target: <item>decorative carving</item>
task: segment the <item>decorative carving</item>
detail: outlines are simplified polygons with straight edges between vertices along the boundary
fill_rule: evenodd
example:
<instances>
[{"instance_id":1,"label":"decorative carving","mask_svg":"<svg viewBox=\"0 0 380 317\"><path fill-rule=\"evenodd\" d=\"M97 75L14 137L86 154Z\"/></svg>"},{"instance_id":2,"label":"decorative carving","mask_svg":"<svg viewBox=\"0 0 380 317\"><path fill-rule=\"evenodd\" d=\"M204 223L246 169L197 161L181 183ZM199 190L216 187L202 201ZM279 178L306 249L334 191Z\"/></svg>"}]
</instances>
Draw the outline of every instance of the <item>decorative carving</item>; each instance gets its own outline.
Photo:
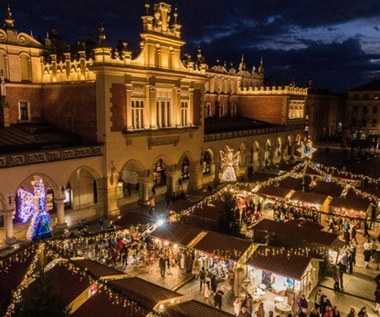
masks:
<instances>
[{"instance_id":1,"label":"decorative carving","mask_svg":"<svg viewBox=\"0 0 380 317\"><path fill-rule=\"evenodd\" d=\"M179 136L167 136L163 137L152 137L148 138L148 145L150 149L152 146L156 146L172 144L175 146L179 143Z\"/></svg>"},{"instance_id":2,"label":"decorative carving","mask_svg":"<svg viewBox=\"0 0 380 317\"><path fill-rule=\"evenodd\" d=\"M80 149L76 149L76 156L79 157L83 157L90 156L92 153L91 148L78 148Z\"/></svg>"},{"instance_id":3,"label":"decorative carving","mask_svg":"<svg viewBox=\"0 0 380 317\"><path fill-rule=\"evenodd\" d=\"M73 150L64 150L63 153L63 158L66 159L75 158L75 151Z\"/></svg>"},{"instance_id":4,"label":"decorative carving","mask_svg":"<svg viewBox=\"0 0 380 317\"><path fill-rule=\"evenodd\" d=\"M46 155L48 161L52 161L59 160L60 158L60 153L59 151L55 151L53 152L48 152Z\"/></svg>"},{"instance_id":5,"label":"decorative carving","mask_svg":"<svg viewBox=\"0 0 380 317\"><path fill-rule=\"evenodd\" d=\"M132 88L132 96L145 96L145 85L139 84L134 84Z\"/></svg>"},{"instance_id":6,"label":"decorative carving","mask_svg":"<svg viewBox=\"0 0 380 317\"><path fill-rule=\"evenodd\" d=\"M7 163L6 165L6 157L0 157L0 167L6 167Z\"/></svg>"},{"instance_id":7,"label":"decorative carving","mask_svg":"<svg viewBox=\"0 0 380 317\"><path fill-rule=\"evenodd\" d=\"M12 166L18 165L22 165L26 163L25 156L23 155L12 155L10 158L10 162Z\"/></svg>"},{"instance_id":8,"label":"decorative carving","mask_svg":"<svg viewBox=\"0 0 380 317\"><path fill-rule=\"evenodd\" d=\"M45 153L33 153L29 154L26 154L28 163L33 163L44 162L46 161L46 157Z\"/></svg>"}]
</instances>

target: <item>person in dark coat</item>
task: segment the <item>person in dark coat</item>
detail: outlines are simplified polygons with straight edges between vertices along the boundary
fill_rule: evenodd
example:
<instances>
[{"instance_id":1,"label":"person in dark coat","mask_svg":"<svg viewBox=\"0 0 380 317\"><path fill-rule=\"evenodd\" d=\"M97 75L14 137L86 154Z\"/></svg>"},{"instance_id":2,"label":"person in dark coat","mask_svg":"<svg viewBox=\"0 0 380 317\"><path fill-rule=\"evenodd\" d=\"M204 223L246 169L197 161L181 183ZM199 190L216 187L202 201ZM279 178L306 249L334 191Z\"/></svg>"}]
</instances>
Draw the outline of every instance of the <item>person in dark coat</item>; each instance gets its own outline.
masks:
<instances>
[{"instance_id":1,"label":"person in dark coat","mask_svg":"<svg viewBox=\"0 0 380 317\"><path fill-rule=\"evenodd\" d=\"M222 309L223 292L220 289L219 292L218 290L214 296L214 303L216 308L221 309Z\"/></svg>"}]
</instances>

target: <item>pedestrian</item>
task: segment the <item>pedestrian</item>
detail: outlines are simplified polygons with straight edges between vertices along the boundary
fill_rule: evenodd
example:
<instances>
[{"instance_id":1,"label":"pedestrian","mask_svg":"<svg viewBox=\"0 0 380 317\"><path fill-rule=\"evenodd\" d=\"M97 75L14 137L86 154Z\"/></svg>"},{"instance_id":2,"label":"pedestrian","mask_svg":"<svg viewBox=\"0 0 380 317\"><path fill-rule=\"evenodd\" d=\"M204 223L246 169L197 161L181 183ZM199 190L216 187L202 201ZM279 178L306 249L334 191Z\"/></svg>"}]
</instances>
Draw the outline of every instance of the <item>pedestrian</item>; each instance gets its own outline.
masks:
<instances>
[{"instance_id":1,"label":"pedestrian","mask_svg":"<svg viewBox=\"0 0 380 317\"><path fill-rule=\"evenodd\" d=\"M265 314L264 305L262 301L259 305L258 310L256 312L257 317L265 317Z\"/></svg>"},{"instance_id":2,"label":"pedestrian","mask_svg":"<svg viewBox=\"0 0 380 317\"><path fill-rule=\"evenodd\" d=\"M375 310L379 315L380 313L380 289L378 284L375 292L375 304L376 302Z\"/></svg>"},{"instance_id":3,"label":"pedestrian","mask_svg":"<svg viewBox=\"0 0 380 317\"><path fill-rule=\"evenodd\" d=\"M345 246L346 248L349 244L350 240L350 232L345 230L344 231L344 236Z\"/></svg>"},{"instance_id":4,"label":"pedestrian","mask_svg":"<svg viewBox=\"0 0 380 317\"><path fill-rule=\"evenodd\" d=\"M319 288L315 295L314 300L315 303L314 306L318 311L320 311L322 296L323 296L321 288L320 290Z\"/></svg>"},{"instance_id":5,"label":"pedestrian","mask_svg":"<svg viewBox=\"0 0 380 317\"><path fill-rule=\"evenodd\" d=\"M347 266L345 265L341 262L340 261L339 270L339 279L340 287L343 291L344 286L343 288L343 278L345 271L346 273Z\"/></svg>"},{"instance_id":6,"label":"pedestrian","mask_svg":"<svg viewBox=\"0 0 380 317\"><path fill-rule=\"evenodd\" d=\"M369 267L369 263L371 258L371 250L369 249L364 249L363 253L365 266L367 268Z\"/></svg>"},{"instance_id":7,"label":"pedestrian","mask_svg":"<svg viewBox=\"0 0 380 317\"><path fill-rule=\"evenodd\" d=\"M320 317L319 309L315 307L311 310L311 311L309 315L309 317Z\"/></svg>"},{"instance_id":8,"label":"pedestrian","mask_svg":"<svg viewBox=\"0 0 380 317\"><path fill-rule=\"evenodd\" d=\"M222 308L223 292L220 290L218 290L214 296L214 303L216 308L221 310Z\"/></svg>"},{"instance_id":9,"label":"pedestrian","mask_svg":"<svg viewBox=\"0 0 380 317\"><path fill-rule=\"evenodd\" d=\"M217 287L217 280L215 274L211 274L210 283L211 281L211 290L213 293L214 294L216 293Z\"/></svg>"},{"instance_id":10,"label":"pedestrian","mask_svg":"<svg viewBox=\"0 0 380 317\"><path fill-rule=\"evenodd\" d=\"M211 305L210 296L211 298L211 292L210 281L207 281L205 285L204 294L204 303Z\"/></svg>"},{"instance_id":11,"label":"pedestrian","mask_svg":"<svg viewBox=\"0 0 380 317\"><path fill-rule=\"evenodd\" d=\"M163 279L165 279L166 267L166 262L167 262L163 254L160 254L159 262L160 274Z\"/></svg>"},{"instance_id":12,"label":"pedestrian","mask_svg":"<svg viewBox=\"0 0 380 317\"><path fill-rule=\"evenodd\" d=\"M358 313L358 317L368 317L368 315L366 311L366 307L364 307L366 306L362 307Z\"/></svg>"},{"instance_id":13,"label":"pedestrian","mask_svg":"<svg viewBox=\"0 0 380 317\"><path fill-rule=\"evenodd\" d=\"M99 221L99 223L100 231L104 231L104 219L102 216Z\"/></svg>"},{"instance_id":14,"label":"pedestrian","mask_svg":"<svg viewBox=\"0 0 380 317\"><path fill-rule=\"evenodd\" d=\"M351 239L353 242L354 240L356 244L358 243L356 237L356 227L357 226L353 225L351 231Z\"/></svg>"},{"instance_id":15,"label":"pedestrian","mask_svg":"<svg viewBox=\"0 0 380 317\"><path fill-rule=\"evenodd\" d=\"M364 220L364 226L363 235L364 237L368 237L369 238L370 236L368 230L368 225L367 220Z\"/></svg>"},{"instance_id":16,"label":"pedestrian","mask_svg":"<svg viewBox=\"0 0 380 317\"><path fill-rule=\"evenodd\" d=\"M334 284L334 290L338 291L340 290L339 283L340 270L338 265L336 266L335 266L333 274Z\"/></svg>"},{"instance_id":17,"label":"pedestrian","mask_svg":"<svg viewBox=\"0 0 380 317\"><path fill-rule=\"evenodd\" d=\"M248 310L246 306L242 306L241 309L240 313L239 313L238 317L251 317L251 315L248 311Z\"/></svg>"},{"instance_id":18,"label":"pedestrian","mask_svg":"<svg viewBox=\"0 0 380 317\"><path fill-rule=\"evenodd\" d=\"M332 306L328 306L327 305L326 310L322 317L333 317L333 311L331 307Z\"/></svg>"},{"instance_id":19,"label":"pedestrian","mask_svg":"<svg viewBox=\"0 0 380 317\"><path fill-rule=\"evenodd\" d=\"M351 248L348 252L348 273L352 274L353 273L354 259L354 252Z\"/></svg>"},{"instance_id":20,"label":"pedestrian","mask_svg":"<svg viewBox=\"0 0 380 317\"><path fill-rule=\"evenodd\" d=\"M306 314L307 312L308 306L308 302L304 294L298 299L297 303L298 309L298 314L302 312L302 313Z\"/></svg>"},{"instance_id":21,"label":"pedestrian","mask_svg":"<svg viewBox=\"0 0 380 317\"><path fill-rule=\"evenodd\" d=\"M207 273L204 267L202 267L201 271L199 273L200 288L200 292L202 292L203 286L205 284L207 276Z\"/></svg>"},{"instance_id":22,"label":"pedestrian","mask_svg":"<svg viewBox=\"0 0 380 317\"><path fill-rule=\"evenodd\" d=\"M235 299L233 303L233 309L236 317L237 316L240 314L241 306L241 301L239 297L237 297L239 296L235 297Z\"/></svg>"},{"instance_id":23,"label":"pedestrian","mask_svg":"<svg viewBox=\"0 0 380 317\"><path fill-rule=\"evenodd\" d=\"M335 307L334 305L333 310L333 317L341 317L339 310L336 305Z\"/></svg>"},{"instance_id":24,"label":"pedestrian","mask_svg":"<svg viewBox=\"0 0 380 317\"><path fill-rule=\"evenodd\" d=\"M352 307L351 306L350 311L347 315L346 317L356 317L356 312L354 308Z\"/></svg>"},{"instance_id":25,"label":"pedestrian","mask_svg":"<svg viewBox=\"0 0 380 317\"><path fill-rule=\"evenodd\" d=\"M128 264L128 256L129 250L127 244L125 244L122 249L120 253L121 253L121 258L123 266L123 271L125 270Z\"/></svg>"}]
</instances>

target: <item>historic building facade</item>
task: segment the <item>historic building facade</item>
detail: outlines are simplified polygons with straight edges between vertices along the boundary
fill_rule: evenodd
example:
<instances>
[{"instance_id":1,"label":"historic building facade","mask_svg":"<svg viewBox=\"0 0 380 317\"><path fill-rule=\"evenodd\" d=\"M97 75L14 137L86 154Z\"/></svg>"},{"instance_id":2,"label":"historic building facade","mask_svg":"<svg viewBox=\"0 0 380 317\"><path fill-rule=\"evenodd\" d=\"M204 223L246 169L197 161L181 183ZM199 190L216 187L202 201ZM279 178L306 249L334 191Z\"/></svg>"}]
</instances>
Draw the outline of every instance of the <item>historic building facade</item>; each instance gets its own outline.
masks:
<instances>
[{"instance_id":1,"label":"historic building facade","mask_svg":"<svg viewBox=\"0 0 380 317\"><path fill-rule=\"evenodd\" d=\"M135 58L125 42L113 48L108 45L104 25L99 26L98 40L88 39L78 46L69 49L53 28L43 44L26 33L17 31L10 7L6 14L4 28L0 30L1 104L0 111L1 133L19 133L21 127L26 136L31 136L30 146L3 147L0 156L0 206L5 238L9 243L14 240L13 228L18 211L18 188L29 188L31 180L42 178L52 194L57 226L65 227L65 208L80 213L84 208L93 207L95 216L118 214L120 204L124 196L131 195L142 204L149 204L153 186L157 195L178 190L179 180L183 188L199 188L207 184L220 182L220 151L227 146L241 153L239 176L245 178L251 172L293 157L297 143L303 136L307 89L294 87L265 87L264 82L264 64L262 58L258 67L247 71L243 57L238 69L218 64L209 68L199 48L194 60L188 55L182 56L181 49L185 43L181 37L181 26L178 22L178 13L165 3L161 2L151 7L146 3L146 13L142 18L141 50ZM49 143L43 144L40 132L42 123L48 123L69 136L80 136L80 142L53 146Z\"/></svg>"}]
</instances>

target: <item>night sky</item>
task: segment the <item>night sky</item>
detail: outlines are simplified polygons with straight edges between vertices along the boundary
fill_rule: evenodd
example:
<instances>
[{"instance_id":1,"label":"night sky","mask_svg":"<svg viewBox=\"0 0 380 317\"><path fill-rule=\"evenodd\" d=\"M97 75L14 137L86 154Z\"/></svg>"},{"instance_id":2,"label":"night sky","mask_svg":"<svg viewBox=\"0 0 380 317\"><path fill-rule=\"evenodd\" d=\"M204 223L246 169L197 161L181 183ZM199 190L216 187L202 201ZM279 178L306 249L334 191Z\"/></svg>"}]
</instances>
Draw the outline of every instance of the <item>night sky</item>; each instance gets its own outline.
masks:
<instances>
[{"instance_id":1,"label":"night sky","mask_svg":"<svg viewBox=\"0 0 380 317\"><path fill-rule=\"evenodd\" d=\"M315 87L337 92L343 92L367 82L380 75L380 0L374 0L301 0L178 0L168 2L177 6L179 15L178 21L183 25L182 38L187 42L184 50L195 56L196 49L199 45L205 55L207 64L213 66L217 58L237 67L243 53L249 70L258 65L262 56L264 60L266 77L279 84L288 84L293 82L298 86L304 86L307 77L311 76ZM90 30L96 38L98 25L103 21L109 44L115 45L118 40L127 41L134 52L138 53L139 34L142 30L141 17L145 12L144 6L145 0L67 0L63 1L41 0L9 0L0 4L0 14L5 15L7 3L10 4L17 29L27 33L33 32L34 37L43 37L55 24L62 38L74 43L85 39Z\"/></svg>"}]
</instances>

